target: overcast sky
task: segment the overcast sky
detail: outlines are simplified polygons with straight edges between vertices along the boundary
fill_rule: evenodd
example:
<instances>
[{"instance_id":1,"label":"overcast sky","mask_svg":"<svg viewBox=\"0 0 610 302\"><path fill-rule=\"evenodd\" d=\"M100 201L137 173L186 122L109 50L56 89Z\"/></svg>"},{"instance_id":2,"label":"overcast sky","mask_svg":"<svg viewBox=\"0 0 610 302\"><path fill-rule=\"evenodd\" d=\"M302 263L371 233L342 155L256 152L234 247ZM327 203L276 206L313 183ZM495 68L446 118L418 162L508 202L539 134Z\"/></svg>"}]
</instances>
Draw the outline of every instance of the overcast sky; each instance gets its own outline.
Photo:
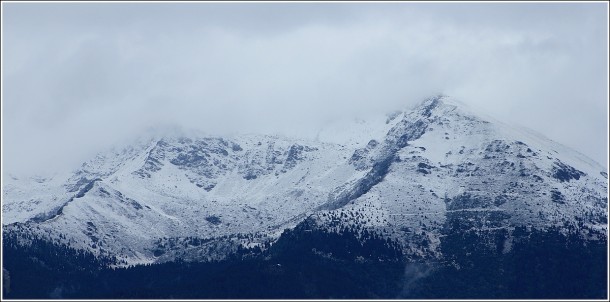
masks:
<instances>
[{"instance_id":1,"label":"overcast sky","mask_svg":"<svg viewBox=\"0 0 610 302\"><path fill-rule=\"evenodd\" d=\"M498 4L400 3L381 4L371 3L300 4L186 3L99 4L79 3L46 4L2 3L3 108L2 115L4 169L10 171L31 171L33 167L73 164L87 157L92 152L121 138L135 134L152 125L176 124L219 134L242 131L309 135L329 121L407 107L430 95L440 93L453 96L502 120L531 128L550 138L582 152L607 167L608 69L607 3L545 3Z\"/></svg>"}]
</instances>

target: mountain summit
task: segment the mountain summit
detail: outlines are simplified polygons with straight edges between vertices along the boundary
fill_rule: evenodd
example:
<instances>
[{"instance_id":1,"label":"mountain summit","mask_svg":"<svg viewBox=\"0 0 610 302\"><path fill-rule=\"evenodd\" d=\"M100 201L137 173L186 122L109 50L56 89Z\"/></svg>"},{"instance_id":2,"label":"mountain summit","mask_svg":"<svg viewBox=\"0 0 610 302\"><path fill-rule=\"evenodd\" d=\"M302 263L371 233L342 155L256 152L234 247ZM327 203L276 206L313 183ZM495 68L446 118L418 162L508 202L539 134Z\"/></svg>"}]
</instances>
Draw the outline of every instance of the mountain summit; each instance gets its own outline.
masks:
<instances>
[{"instance_id":1,"label":"mountain summit","mask_svg":"<svg viewBox=\"0 0 610 302\"><path fill-rule=\"evenodd\" d=\"M49 179L7 179L3 191L3 222L5 229L30 233L102 255L112 255L127 263L149 263L182 258L194 260L222 259L242 245L263 247L276 241L284 229L294 227L306 219L323 228L334 229L354 225L399 243L408 257L441 258L440 242L449 230L466 229L482 231L504 229L510 234L516 228L576 227L587 240L607 240L607 176L602 167L578 153L539 136L479 117L449 97L437 96L426 100L411 110L392 115L372 133L385 133L379 137L365 137L356 150L343 145L265 135L247 135L228 138L193 135L166 135L123 148L101 153L70 174ZM195 246L187 244L181 249L167 249L164 242L184 242L187 238L198 238L208 243Z\"/></svg>"},{"instance_id":2,"label":"mountain summit","mask_svg":"<svg viewBox=\"0 0 610 302\"><path fill-rule=\"evenodd\" d=\"M168 131L144 137L132 144L103 151L74 171L49 177L11 178L4 180L2 209L4 272L13 288L3 288L6 297L139 298L145 297L224 298L309 298L334 297L357 298L387 297L414 298L550 298L606 297L606 285L608 180L604 168L581 154L525 129L512 127L479 114L447 96L435 96L408 110L396 112L380 120L358 123L358 130L342 143L253 134L219 138L195 132ZM332 129L319 135L326 138L342 131ZM161 283L176 290L164 291Z\"/></svg>"}]
</instances>

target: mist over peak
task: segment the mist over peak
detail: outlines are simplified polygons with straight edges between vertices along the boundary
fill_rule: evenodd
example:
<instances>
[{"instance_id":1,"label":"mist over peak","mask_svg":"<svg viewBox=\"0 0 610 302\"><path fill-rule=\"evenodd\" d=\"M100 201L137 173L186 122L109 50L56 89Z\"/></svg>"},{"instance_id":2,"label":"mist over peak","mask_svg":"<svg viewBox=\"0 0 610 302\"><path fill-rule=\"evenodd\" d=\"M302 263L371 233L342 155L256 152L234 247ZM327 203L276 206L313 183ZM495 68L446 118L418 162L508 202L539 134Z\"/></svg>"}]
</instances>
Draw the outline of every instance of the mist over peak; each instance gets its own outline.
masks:
<instances>
[{"instance_id":1,"label":"mist over peak","mask_svg":"<svg viewBox=\"0 0 610 302\"><path fill-rule=\"evenodd\" d=\"M5 170L30 170L68 166L85 158L102 147L141 133L148 127L169 124L217 135L248 132L280 134L316 138L321 129L338 121L359 118L363 120L414 105L429 96L441 91L499 119L529 127L582 152L606 165L607 145L607 16L602 4L570 4L553 6L520 4L445 6L411 3L341 5L316 3L284 4L239 4L199 3L174 5L166 3L85 5L61 3L39 5L10 3L3 6L4 37L3 50L3 151Z\"/></svg>"}]
</instances>

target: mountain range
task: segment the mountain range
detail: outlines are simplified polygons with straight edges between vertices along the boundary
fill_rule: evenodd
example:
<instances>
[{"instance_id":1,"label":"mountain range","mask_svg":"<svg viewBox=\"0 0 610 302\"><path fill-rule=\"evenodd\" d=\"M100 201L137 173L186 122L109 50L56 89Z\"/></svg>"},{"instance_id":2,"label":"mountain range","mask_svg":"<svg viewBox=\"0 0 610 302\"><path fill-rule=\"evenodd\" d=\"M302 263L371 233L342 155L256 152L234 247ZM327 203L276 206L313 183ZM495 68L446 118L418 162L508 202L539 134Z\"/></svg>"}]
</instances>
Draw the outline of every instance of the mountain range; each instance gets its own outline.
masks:
<instances>
[{"instance_id":1,"label":"mountain range","mask_svg":"<svg viewBox=\"0 0 610 302\"><path fill-rule=\"evenodd\" d=\"M351 263L388 262L437 264L457 272L476 262L464 261L475 255L492 255L498 259L526 251L528 247L542 244L534 240L540 233L568 237L588 252L589 247L607 247L608 176L606 169L585 156L529 130L508 125L479 113L451 97L436 95L411 108L374 119L326 128L313 140L254 134L222 137L206 135L195 131L173 131L144 136L130 144L103 151L74 171L47 177L5 177L2 198L3 239L15 248L26 247L40 240L110 259L108 266L118 268L179 262L212 263L265 255L262 259L281 259L271 251L295 248L305 238L310 238L301 252L326 261L347 260ZM427 297L416 284L431 272L408 264L401 273L399 290L392 291L392 297ZM592 297L605 296L607 287L599 286ZM341 243L339 247L329 246L328 239ZM608 262L593 262L604 269ZM595 282L606 285L605 280L596 277ZM607 248L597 255L607 256ZM376 295L354 295L369 298Z\"/></svg>"}]
</instances>

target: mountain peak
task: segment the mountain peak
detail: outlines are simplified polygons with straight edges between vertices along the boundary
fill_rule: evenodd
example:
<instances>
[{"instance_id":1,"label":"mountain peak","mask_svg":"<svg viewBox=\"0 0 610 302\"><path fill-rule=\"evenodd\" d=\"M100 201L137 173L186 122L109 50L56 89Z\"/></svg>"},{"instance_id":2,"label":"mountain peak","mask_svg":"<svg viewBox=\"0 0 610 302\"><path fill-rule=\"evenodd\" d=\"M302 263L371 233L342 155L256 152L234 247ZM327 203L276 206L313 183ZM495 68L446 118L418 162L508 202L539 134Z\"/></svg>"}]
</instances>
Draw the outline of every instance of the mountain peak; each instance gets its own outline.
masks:
<instances>
[{"instance_id":1,"label":"mountain peak","mask_svg":"<svg viewBox=\"0 0 610 302\"><path fill-rule=\"evenodd\" d=\"M242 233L262 239L251 244L263 244L263 240L275 240L282 230L291 227L314 213L322 222L326 214L343 210L366 216L366 226L389 238L397 238L406 248L422 241L410 230L416 230L438 243L442 238L446 219L471 224L482 230L530 225L543 227L565 221L575 226L582 217L596 217L589 229L595 230L604 228L607 185L607 174L600 174L601 168L588 164L572 152L533 135L526 135L481 114L449 96L437 94L402 114L396 114L346 128L354 133L346 145L299 139L258 135L212 136L175 127L152 128L150 136L124 148L107 152L93 158L73 174L47 181L12 179L3 194L4 223L21 223L51 217L36 232L51 238L72 240L79 248L108 253L135 263L161 261L178 255L161 245L151 244L156 240L180 240L192 236L236 246ZM436 247L405 249L413 255L435 257L442 252ZM201 254L193 247L191 257L225 257L222 251ZM333 131L320 135L321 141L332 139ZM336 131L336 136L347 141L345 132Z\"/></svg>"},{"instance_id":2,"label":"mountain peak","mask_svg":"<svg viewBox=\"0 0 610 302\"><path fill-rule=\"evenodd\" d=\"M462 113L470 115L478 116L481 114L474 111L470 106L455 98L447 95L441 94L440 94L427 98L415 106L410 110L418 112L426 117L430 117L432 113L439 110L444 112L449 111L453 111L459 109Z\"/></svg>"}]
</instances>

